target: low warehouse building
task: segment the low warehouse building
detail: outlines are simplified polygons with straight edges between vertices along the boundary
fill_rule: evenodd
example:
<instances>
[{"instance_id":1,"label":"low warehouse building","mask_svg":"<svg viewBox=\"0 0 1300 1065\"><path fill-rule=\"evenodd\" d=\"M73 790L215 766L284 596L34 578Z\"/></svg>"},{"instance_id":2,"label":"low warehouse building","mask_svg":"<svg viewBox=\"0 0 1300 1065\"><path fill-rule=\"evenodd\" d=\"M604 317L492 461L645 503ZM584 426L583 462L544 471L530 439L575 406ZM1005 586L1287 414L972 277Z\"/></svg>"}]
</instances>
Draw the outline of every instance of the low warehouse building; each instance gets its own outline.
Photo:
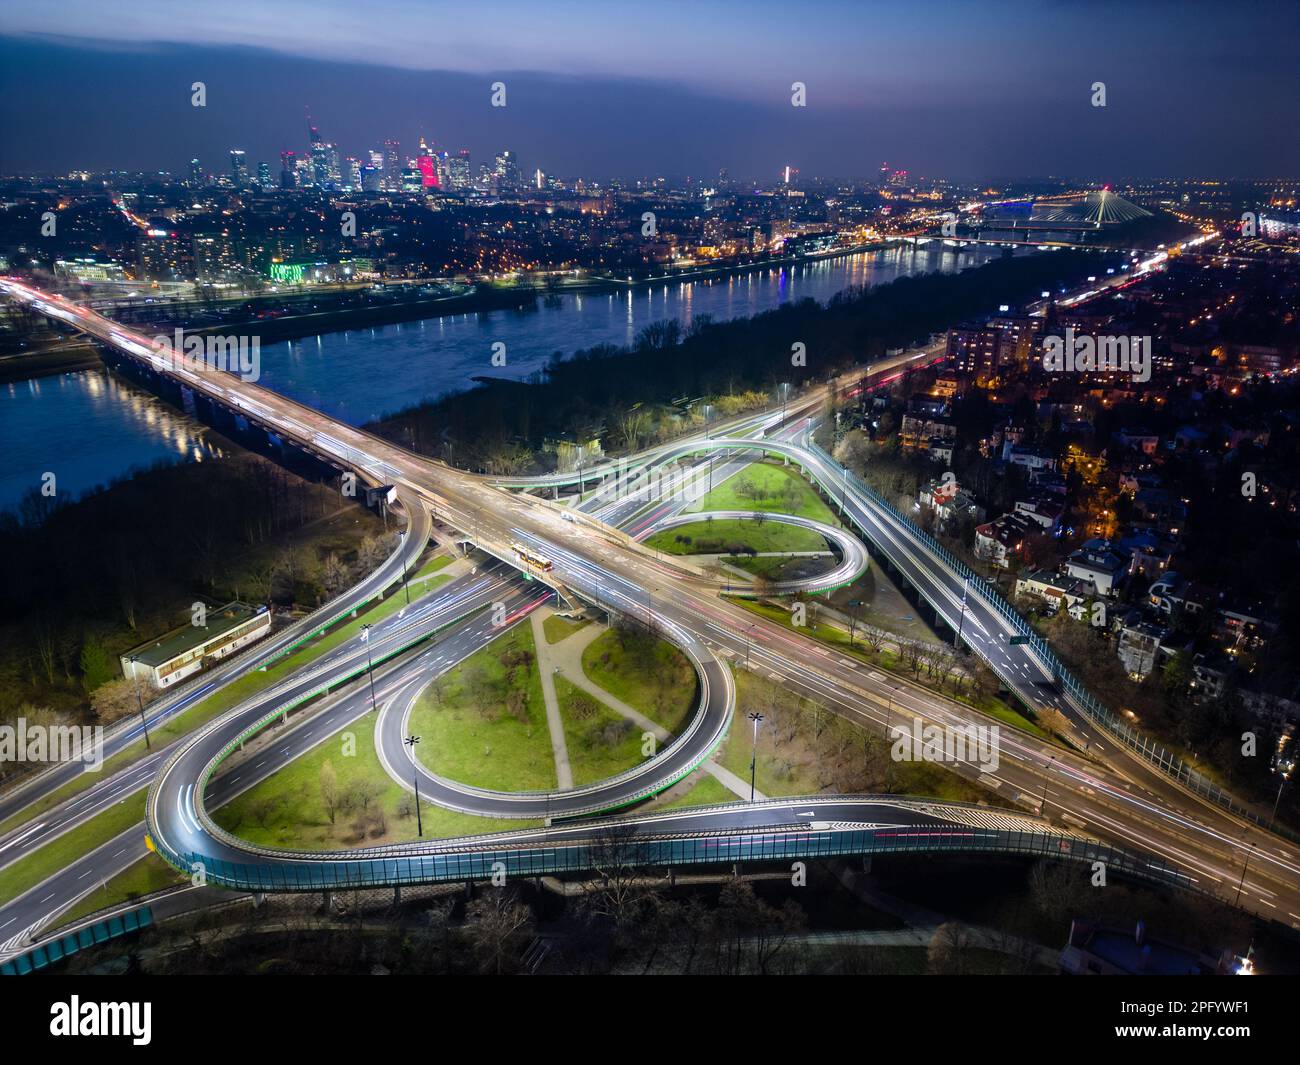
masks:
<instances>
[{"instance_id":1,"label":"low warehouse building","mask_svg":"<svg viewBox=\"0 0 1300 1065\"><path fill-rule=\"evenodd\" d=\"M266 606L252 606L236 601L206 613L204 625L184 625L156 640L141 645L120 656L123 673L127 678L142 677L156 688L165 689L200 670L206 661L214 661L232 654L267 634L271 627L271 615Z\"/></svg>"}]
</instances>

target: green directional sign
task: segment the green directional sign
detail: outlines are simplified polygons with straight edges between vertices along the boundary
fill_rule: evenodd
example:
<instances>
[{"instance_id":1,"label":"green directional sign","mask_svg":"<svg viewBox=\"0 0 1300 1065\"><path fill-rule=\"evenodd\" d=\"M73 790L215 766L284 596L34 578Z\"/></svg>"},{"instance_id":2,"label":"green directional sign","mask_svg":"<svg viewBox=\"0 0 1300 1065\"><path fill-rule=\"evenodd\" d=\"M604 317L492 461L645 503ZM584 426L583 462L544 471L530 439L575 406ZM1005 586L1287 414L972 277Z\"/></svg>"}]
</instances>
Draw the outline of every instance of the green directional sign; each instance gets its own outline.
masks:
<instances>
[{"instance_id":1,"label":"green directional sign","mask_svg":"<svg viewBox=\"0 0 1300 1065\"><path fill-rule=\"evenodd\" d=\"M1011 646L1028 644L1030 641L1030 637L1022 635L1012 636L1009 642Z\"/></svg>"}]
</instances>

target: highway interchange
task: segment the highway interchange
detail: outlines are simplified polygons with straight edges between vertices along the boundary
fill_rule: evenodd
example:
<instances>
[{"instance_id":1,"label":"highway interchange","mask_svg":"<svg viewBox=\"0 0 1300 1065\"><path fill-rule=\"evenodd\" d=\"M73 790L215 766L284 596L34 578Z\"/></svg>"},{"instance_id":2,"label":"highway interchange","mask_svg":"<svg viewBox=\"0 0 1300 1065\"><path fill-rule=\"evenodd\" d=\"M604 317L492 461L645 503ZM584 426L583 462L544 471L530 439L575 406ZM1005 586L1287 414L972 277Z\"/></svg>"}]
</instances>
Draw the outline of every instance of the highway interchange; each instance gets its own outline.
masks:
<instances>
[{"instance_id":1,"label":"highway interchange","mask_svg":"<svg viewBox=\"0 0 1300 1065\"><path fill-rule=\"evenodd\" d=\"M382 590L424 549L431 517L454 528L481 549L514 564L513 544L522 543L554 562L547 579L565 595L644 620L686 652L700 677L701 705L689 728L646 764L590 787L545 795L479 793L425 773L420 793L450 807L494 816L545 817L598 813L654 793L700 764L726 733L734 703L730 658L881 733L904 716L942 724L988 721L975 712L761 618L718 596L718 583L688 563L658 558L636 542L651 530L686 519L680 512L691 494L678 488L665 499L646 474L670 464L694 483L727 476L763 451L795 462L953 626L963 612L962 635L1030 706L1052 705L1074 718L1078 751L1069 751L1004 729L1000 769L977 779L1006 799L1082 831L1174 862L1200 887L1230 896L1240 880L1242 906L1300 927L1300 869L1285 842L1195 797L1123 752L1078 716L1029 648L1009 645L1005 619L966 589L900 520L874 503L809 442L810 415L823 402L818 390L801 397L784 418L756 417L638 455L632 466L584 471L584 481L603 480L575 513L541 496L575 477L520 479L498 485L415 455L229 375L183 377L184 383L378 484L395 484L409 525L398 551L370 578L325 609L347 613ZM147 816L155 847L169 855L204 854L230 861L296 861L229 839L213 825L206 811L371 709L368 687L356 684L332 697L261 764L214 777L205 797L200 786L230 742L326 685L332 689L365 668L363 647L348 645L153 756L110 776L69 803L42 812L0 841L0 865L114 801L153 782ZM374 672L381 703L408 701L426 682L497 634L480 608L503 601L514 618L546 598L539 586L498 567L455 581L375 627L368 653L377 661L442 631L434 644L405 654ZM140 831L132 830L0 909L0 939L15 944L140 853ZM730 806L673 818L673 832L791 826L791 808L839 806L816 813L819 822L864 821L863 799ZM81 308L0 281L10 294L148 362L146 341ZM149 716L176 714L220 684L275 655L309 630L300 626L152 708ZM60 767L0 798L0 817L8 817L61 784L73 767ZM400 744L402 713L392 713L380 737L382 758L404 784L412 767ZM566 825L511 835L510 839L570 839L595 829ZM115 733L106 756L138 740L138 722ZM636 832L659 832L664 815L630 818ZM431 853L446 843L409 844L409 853ZM932 350L905 356L908 361L933 358ZM930 816L908 807L908 818Z\"/></svg>"}]
</instances>

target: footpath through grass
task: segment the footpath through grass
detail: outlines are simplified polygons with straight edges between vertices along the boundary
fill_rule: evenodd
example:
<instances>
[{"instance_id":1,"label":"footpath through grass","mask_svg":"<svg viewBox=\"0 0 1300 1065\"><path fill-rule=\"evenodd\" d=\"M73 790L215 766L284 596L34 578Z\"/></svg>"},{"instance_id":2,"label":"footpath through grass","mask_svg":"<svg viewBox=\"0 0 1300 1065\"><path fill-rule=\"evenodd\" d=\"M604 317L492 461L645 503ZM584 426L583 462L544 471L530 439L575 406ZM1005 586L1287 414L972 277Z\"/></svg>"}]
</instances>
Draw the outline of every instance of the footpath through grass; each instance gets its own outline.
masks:
<instances>
[{"instance_id":1,"label":"footpath through grass","mask_svg":"<svg viewBox=\"0 0 1300 1065\"><path fill-rule=\"evenodd\" d=\"M704 773L695 784L693 784L685 794L656 808L666 810L715 805L740 801L740 797L733 793L711 775Z\"/></svg>"},{"instance_id":2,"label":"footpath through grass","mask_svg":"<svg viewBox=\"0 0 1300 1065\"><path fill-rule=\"evenodd\" d=\"M554 644L558 643L581 630L593 622L589 618L571 619L553 614L544 619L543 628L548 644Z\"/></svg>"},{"instance_id":3,"label":"footpath through grass","mask_svg":"<svg viewBox=\"0 0 1300 1065\"><path fill-rule=\"evenodd\" d=\"M611 628L591 643L583 652L582 667L587 677L598 686L675 735L682 729L696 708L698 679L689 661L675 646L652 635L633 629Z\"/></svg>"},{"instance_id":4,"label":"footpath through grass","mask_svg":"<svg viewBox=\"0 0 1300 1065\"><path fill-rule=\"evenodd\" d=\"M580 787L615 775L644 762L642 732L631 721L600 703L596 699L560 675L554 679L574 784Z\"/></svg>"},{"instance_id":5,"label":"footpath through grass","mask_svg":"<svg viewBox=\"0 0 1300 1065\"><path fill-rule=\"evenodd\" d=\"M418 580L436 573L444 568L453 561L450 555L436 555L428 561L416 572L408 576L408 582Z\"/></svg>"}]
</instances>

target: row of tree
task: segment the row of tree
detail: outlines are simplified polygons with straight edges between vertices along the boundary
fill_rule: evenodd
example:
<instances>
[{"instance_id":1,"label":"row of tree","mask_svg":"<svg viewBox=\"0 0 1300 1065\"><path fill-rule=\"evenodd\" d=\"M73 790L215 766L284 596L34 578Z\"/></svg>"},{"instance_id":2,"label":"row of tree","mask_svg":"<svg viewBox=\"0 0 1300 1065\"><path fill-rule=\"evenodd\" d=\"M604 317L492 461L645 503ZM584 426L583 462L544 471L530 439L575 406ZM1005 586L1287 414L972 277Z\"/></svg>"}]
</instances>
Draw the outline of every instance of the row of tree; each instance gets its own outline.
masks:
<instances>
[{"instance_id":1,"label":"row of tree","mask_svg":"<svg viewBox=\"0 0 1300 1065\"><path fill-rule=\"evenodd\" d=\"M606 345L553 357L544 373L528 383L485 379L476 389L401 411L381 420L374 428L395 441L465 464L483 463L488 453L523 447L537 454L547 438L574 434L584 440L600 435L607 450L641 446L654 420L648 410L684 397L710 398L721 417L723 403L749 393L758 402L768 401L778 385L823 381L847 367L880 358L887 349L912 342L1003 303L1028 301L1044 289L1070 284L1096 270L1096 255L1084 252L1062 252L1054 255L1006 258L957 274L908 277L878 288L845 290L823 306L808 298L749 318L720 323L701 316L684 331L677 322L653 323L627 348Z\"/></svg>"},{"instance_id":2,"label":"row of tree","mask_svg":"<svg viewBox=\"0 0 1300 1065\"><path fill-rule=\"evenodd\" d=\"M11 720L23 704L46 708L61 718L86 722L94 710L103 723L134 708L135 692L114 681L121 676L117 656L149 636L160 634L189 619L193 602L222 603L236 598L283 608L312 607L349 584L392 549L374 517L329 486L309 482L258 456L237 452L211 462L148 469L74 501L33 495L19 511L0 513L0 715L0 720ZM349 523L348 531L303 532L304 527L347 506L362 524Z\"/></svg>"}]
</instances>

